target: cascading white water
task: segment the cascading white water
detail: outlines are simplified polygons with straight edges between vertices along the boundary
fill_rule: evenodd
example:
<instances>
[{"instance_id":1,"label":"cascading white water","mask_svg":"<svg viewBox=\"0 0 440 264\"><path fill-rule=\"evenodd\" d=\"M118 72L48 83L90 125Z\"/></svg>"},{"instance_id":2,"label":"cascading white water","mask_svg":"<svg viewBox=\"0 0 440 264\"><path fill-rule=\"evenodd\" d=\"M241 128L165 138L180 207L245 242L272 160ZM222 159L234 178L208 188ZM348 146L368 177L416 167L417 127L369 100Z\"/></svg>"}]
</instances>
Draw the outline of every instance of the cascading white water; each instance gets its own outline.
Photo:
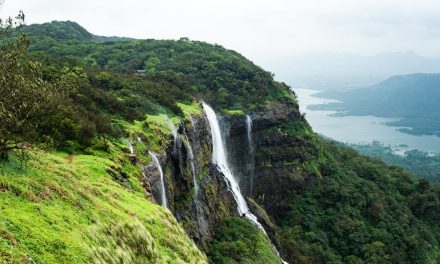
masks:
<instances>
[{"instance_id":1,"label":"cascading white water","mask_svg":"<svg viewBox=\"0 0 440 264\"><path fill-rule=\"evenodd\" d=\"M195 158L194 153L192 147L185 130L184 129L184 134L186 141L188 145L188 151L190 160L191 170L193 178L194 190L194 197L197 197L198 192L198 188L197 175L195 163Z\"/></svg>"},{"instance_id":2,"label":"cascading white water","mask_svg":"<svg viewBox=\"0 0 440 264\"><path fill-rule=\"evenodd\" d=\"M253 141L252 136L252 120L250 116L246 114L246 123L248 142L248 153L249 157L248 164L249 175L250 183L249 182L250 188L250 195L253 196L255 169L255 158Z\"/></svg>"},{"instance_id":3,"label":"cascading white water","mask_svg":"<svg viewBox=\"0 0 440 264\"><path fill-rule=\"evenodd\" d=\"M167 208L167 202L165 186L164 181L164 176L162 168L156 154L154 152L150 151L149 152L150 156L152 157L159 172L160 176L160 180L161 198L161 203L163 207Z\"/></svg>"},{"instance_id":4,"label":"cascading white water","mask_svg":"<svg viewBox=\"0 0 440 264\"><path fill-rule=\"evenodd\" d=\"M213 147L212 160L214 164L216 164L225 177L227 181L235 199L238 205L238 213L242 216L244 216L253 224L267 237L270 243L270 240L264 228L258 221L257 217L250 211L248 206L240 190L239 186L232 173L229 166L227 159L225 148L222 137L219 123L215 112L210 106L203 102L203 108L207 117L211 130L212 141ZM280 256L275 246L272 244L273 247L278 256ZM288 264L283 259L282 262Z\"/></svg>"},{"instance_id":5,"label":"cascading white water","mask_svg":"<svg viewBox=\"0 0 440 264\"><path fill-rule=\"evenodd\" d=\"M134 145L133 141L129 141L129 145L128 143L129 146L130 154L134 154Z\"/></svg>"},{"instance_id":6,"label":"cascading white water","mask_svg":"<svg viewBox=\"0 0 440 264\"><path fill-rule=\"evenodd\" d=\"M212 159L213 163L217 165L226 178L230 188L238 205L238 211L240 215L245 215L250 213L249 209L246 202L232 173L228 164L227 159L220 128L217 117L214 111L211 107L204 103L203 102L203 107L207 116L209 123L210 124L213 148Z\"/></svg>"},{"instance_id":7,"label":"cascading white water","mask_svg":"<svg viewBox=\"0 0 440 264\"><path fill-rule=\"evenodd\" d=\"M178 139L178 134L176 126L174 124L171 119L167 116L166 117L167 124L172 133L174 141L174 147L176 147Z\"/></svg>"}]
</instances>

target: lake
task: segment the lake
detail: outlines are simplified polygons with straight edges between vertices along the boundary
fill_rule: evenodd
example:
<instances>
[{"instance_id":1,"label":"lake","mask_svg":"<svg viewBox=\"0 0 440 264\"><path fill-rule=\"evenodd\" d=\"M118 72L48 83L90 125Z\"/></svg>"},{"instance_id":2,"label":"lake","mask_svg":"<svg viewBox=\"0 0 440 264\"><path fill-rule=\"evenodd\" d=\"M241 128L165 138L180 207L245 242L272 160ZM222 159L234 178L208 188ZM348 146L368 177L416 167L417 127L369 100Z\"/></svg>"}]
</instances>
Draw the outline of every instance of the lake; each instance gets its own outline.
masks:
<instances>
[{"instance_id":1,"label":"lake","mask_svg":"<svg viewBox=\"0 0 440 264\"><path fill-rule=\"evenodd\" d=\"M398 131L398 127L394 127L385 125L386 122L392 121L395 119L384 118L373 116L332 116L336 111L323 111L319 110L315 111L308 109L309 105L330 103L336 101L334 100L315 97L312 95L320 91L298 88L293 88L298 97L301 112L306 114L306 118L314 130L316 132L340 142L355 144L367 144L374 141L378 141L385 145L390 146L397 154L402 154L406 151L415 149L427 152L440 152L440 137L424 135L423 136L411 135Z\"/></svg>"}]
</instances>

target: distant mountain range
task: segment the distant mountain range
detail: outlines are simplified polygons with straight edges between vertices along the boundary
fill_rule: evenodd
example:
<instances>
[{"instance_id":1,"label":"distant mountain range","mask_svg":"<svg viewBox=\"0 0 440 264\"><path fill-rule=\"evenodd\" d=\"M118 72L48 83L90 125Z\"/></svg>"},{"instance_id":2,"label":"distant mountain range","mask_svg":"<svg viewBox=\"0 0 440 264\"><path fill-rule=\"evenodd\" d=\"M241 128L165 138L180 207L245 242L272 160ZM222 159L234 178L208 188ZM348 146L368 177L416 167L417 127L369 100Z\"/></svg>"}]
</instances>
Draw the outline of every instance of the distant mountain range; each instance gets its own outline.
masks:
<instances>
[{"instance_id":1,"label":"distant mountain range","mask_svg":"<svg viewBox=\"0 0 440 264\"><path fill-rule=\"evenodd\" d=\"M406 52L384 53L372 56L367 56L350 53L320 52L280 58L272 58L260 60L260 64L274 73L277 80L285 82L292 86L323 90L333 89L346 90L372 85L385 79L395 75L410 74L420 72L431 73L440 72L440 59L434 59L423 57L411 51Z\"/></svg>"},{"instance_id":2,"label":"distant mountain range","mask_svg":"<svg viewBox=\"0 0 440 264\"><path fill-rule=\"evenodd\" d=\"M403 118L399 121L392 124L395 125L409 127L413 129L401 129L405 132L416 134L432 134L440 136L440 74L432 74L421 73L415 74L394 76L386 80L372 86L365 88L348 91L338 91L330 90L318 94L318 96L336 99L342 103L333 103L326 105L322 105L311 107L315 109L328 109L344 111L348 114L359 115L372 115L384 117L396 117Z\"/></svg>"}]
</instances>

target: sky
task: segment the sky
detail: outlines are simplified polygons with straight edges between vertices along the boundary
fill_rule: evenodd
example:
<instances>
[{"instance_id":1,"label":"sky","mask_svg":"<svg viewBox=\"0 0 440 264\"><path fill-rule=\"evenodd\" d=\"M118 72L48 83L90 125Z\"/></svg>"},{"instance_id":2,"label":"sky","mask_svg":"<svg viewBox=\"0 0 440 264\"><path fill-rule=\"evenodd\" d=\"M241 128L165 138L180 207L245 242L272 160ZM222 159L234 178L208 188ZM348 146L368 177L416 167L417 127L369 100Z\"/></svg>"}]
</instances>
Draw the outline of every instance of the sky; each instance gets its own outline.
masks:
<instances>
[{"instance_id":1,"label":"sky","mask_svg":"<svg viewBox=\"0 0 440 264\"><path fill-rule=\"evenodd\" d=\"M182 37L214 43L233 49L256 61L264 58L277 57L320 51L349 52L367 55L385 52L400 52L411 50L428 57L440 57L440 1L435 0L278 0L74 0L6 0L0 12L0 18L16 14L20 9L26 13L27 24L47 22L54 20L69 20L77 22L93 34L109 36L126 36L136 38L176 39Z\"/></svg>"}]
</instances>

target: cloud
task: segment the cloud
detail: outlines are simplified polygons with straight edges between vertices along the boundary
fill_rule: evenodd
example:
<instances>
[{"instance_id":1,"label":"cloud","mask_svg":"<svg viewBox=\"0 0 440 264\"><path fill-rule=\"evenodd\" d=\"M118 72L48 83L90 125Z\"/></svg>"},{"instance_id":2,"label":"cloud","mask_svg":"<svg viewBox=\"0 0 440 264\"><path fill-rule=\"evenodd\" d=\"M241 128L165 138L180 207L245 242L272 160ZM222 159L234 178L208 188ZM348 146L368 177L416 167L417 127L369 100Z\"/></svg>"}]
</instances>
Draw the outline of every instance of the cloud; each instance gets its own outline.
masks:
<instances>
[{"instance_id":1,"label":"cloud","mask_svg":"<svg viewBox=\"0 0 440 264\"><path fill-rule=\"evenodd\" d=\"M118 35L142 38L157 38L176 39L184 36L194 39L217 43L240 52L258 61L262 57L281 56L319 50L346 51L367 54L389 51L413 50L424 55L440 56L440 52L437 48L440 43L440 5L437 0L321 0L185 0L164 0L158 1L146 0L140 1L136 0L78 0L74 1L60 0L7 0L0 15L13 15L20 9L24 10L30 23L39 23L54 20L75 20L93 33L104 35Z\"/></svg>"}]
</instances>

